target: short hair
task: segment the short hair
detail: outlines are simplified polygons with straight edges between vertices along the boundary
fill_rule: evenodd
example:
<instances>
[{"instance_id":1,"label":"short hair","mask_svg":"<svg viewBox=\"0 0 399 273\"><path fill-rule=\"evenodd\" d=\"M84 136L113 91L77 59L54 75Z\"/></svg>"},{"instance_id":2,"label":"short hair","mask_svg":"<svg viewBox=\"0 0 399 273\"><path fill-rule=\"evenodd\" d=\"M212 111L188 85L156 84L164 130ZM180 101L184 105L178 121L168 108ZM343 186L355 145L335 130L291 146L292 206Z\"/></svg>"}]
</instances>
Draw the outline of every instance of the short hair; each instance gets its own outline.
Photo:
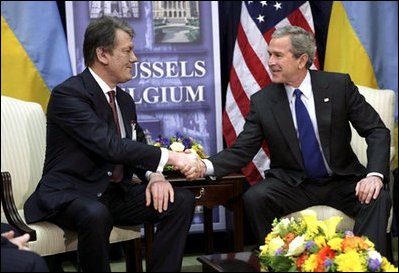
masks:
<instances>
[{"instance_id":1,"label":"short hair","mask_svg":"<svg viewBox=\"0 0 399 273\"><path fill-rule=\"evenodd\" d=\"M291 51L295 58L299 58L303 54L307 54L308 60L306 64L306 68L310 68L312 64L315 57L316 46L315 39L312 33L309 32L300 27L288 25L280 28L277 28L273 34L272 33L272 38L279 38L289 36L291 41L292 46Z\"/></svg>"},{"instance_id":2,"label":"short hair","mask_svg":"<svg viewBox=\"0 0 399 273\"><path fill-rule=\"evenodd\" d=\"M127 33L133 38L134 36L134 31L132 27L126 22L121 19L114 17L106 16L102 16L102 17L92 20L85 31L83 47L83 52L85 64L87 66L91 65L94 63L96 56L96 48L101 47L110 52L114 49L115 45L115 38L116 30L119 29Z\"/></svg>"}]
</instances>

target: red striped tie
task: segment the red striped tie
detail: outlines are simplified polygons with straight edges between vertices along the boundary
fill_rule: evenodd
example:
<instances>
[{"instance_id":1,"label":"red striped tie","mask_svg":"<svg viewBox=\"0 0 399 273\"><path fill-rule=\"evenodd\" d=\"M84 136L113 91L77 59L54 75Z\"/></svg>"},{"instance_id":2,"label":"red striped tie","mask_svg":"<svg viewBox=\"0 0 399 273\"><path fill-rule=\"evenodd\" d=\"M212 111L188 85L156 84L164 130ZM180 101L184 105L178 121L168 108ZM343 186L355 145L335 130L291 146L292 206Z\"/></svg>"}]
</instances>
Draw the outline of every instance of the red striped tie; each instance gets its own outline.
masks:
<instances>
[{"instance_id":1,"label":"red striped tie","mask_svg":"<svg viewBox=\"0 0 399 273\"><path fill-rule=\"evenodd\" d=\"M121 135L119 122L118 115L116 107L115 98L115 92L116 91L112 90L108 92L108 94L110 98L109 104L111 108L113 116L113 118L117 128L117 132L119 136ZM111 175L111 182L118 182L122 181L123 175L123 165L119 164L115 165L114 169Z\"/></svg>"}]
</instances>

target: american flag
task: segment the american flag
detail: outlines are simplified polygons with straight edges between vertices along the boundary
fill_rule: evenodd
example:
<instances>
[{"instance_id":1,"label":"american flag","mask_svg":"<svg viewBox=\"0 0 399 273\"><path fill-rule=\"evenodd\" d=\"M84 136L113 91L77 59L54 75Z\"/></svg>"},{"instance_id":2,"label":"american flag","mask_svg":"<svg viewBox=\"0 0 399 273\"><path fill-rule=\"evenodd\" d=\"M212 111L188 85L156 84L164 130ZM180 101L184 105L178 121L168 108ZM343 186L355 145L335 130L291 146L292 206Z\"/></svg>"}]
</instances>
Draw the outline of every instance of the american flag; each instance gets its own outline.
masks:
<instances>
[{"instance_id":1,"label":"american flag","mask_svg":"<svg viewBox=\"0 0 399 273\"><path fill-rule=\"evenodd\" d=\"M233 62L230 74L230 80L227 89L225 110L223 114L223 132L227 145L230 146L235 142L238 134L242 131L245 120L244 120L249 111L250 103L250 96L266 86L271 82L270 77L270 71L267 65L269 56L267 51L271 36L275 29L287 25L296 25L314 33L314 25L310 6L309 2L301 1L286 1L282 2L266 1L243 1L241 9L241 16L234 48ZM269 168L270 160L267 143L265 140L263 145L253 159L242 171L251 185L262 179L264 171ZM316 59L312 68L314 69L320 67Z\"/></svg>"}]
</instances>

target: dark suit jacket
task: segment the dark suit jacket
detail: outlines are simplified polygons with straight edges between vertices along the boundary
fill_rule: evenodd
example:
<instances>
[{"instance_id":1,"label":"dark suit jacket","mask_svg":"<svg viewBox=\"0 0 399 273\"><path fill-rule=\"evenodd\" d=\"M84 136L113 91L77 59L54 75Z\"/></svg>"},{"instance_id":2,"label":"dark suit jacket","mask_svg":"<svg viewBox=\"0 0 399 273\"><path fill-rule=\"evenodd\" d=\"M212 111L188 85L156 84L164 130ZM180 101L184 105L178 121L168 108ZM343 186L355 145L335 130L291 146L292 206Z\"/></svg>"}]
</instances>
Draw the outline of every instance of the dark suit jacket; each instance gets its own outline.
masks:
<instances>
[{"instance_id":1,"label":"dark suit jacket","mask_svg":"<svg viewBox=\"0 0 399 273\"><path fill-rule=\"evenodd\" d=\"M52 216L71 201L78 197L84 197L96 199L105 191L110 182L109 174L117 163L124 164L124 179L129 181L134 171L143 177L145 170L155 171L159 163L161 152L159 148L132 140L132 128L131 123L137 121L135 105L131 96L117 87L117 99L123 118L127 138L122 139L118 136L110 107L104 94L87 68L83 73L70 78L58 86L52 91L47 110L47 139L46 154L42 178L35 191L26 202L24 207L25 217L28 223L46 219ZM144 136L140 127L138 127L138 140L144 141Z\"/></svg>"},{"instance_id":2,"label":"dark suit jacket","mask_svg":"<svg viewBox=\"0 0 399 273\"><path fill-rule=\"evenodd\" d=\"M363 177L369 172L378 172L384 175L385 184L389 176L390 133L375 110L367 103L347 74L330 73L319 71L310 71L312 87L314 97L318 128L323 153L334 175L345 176ZM235 145L209 158L215 169L215 175L219 177L237 171L251 161L259 149L263 140L267 141L271 160L270 169L264 172L266 177L273 176L294 185L298 185L306 178L298 140L293 121L286 92L283 84L272 84L251 96L250 111L246 119L243 131L238 135ZM360 164L350 145L351 132L350 121L361 137L365 137L368 144L368 163L366 167Z\"/></svg>"}]
</instances>

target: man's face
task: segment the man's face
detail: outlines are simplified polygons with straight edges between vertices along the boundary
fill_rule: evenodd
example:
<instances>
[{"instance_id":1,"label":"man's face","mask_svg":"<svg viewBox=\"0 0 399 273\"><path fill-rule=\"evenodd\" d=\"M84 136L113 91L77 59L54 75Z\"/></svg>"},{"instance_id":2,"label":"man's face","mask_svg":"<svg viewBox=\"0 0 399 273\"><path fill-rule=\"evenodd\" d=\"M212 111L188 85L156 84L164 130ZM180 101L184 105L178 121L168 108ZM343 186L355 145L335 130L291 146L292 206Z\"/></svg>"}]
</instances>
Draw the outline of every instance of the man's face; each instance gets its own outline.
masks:
<instances>
[{"instance_id":1,"label":"man's face","mask_svg":"<svg viewBox=\"0 0 399 273\"><path fill-rule=\"evenodd\" d=\"M129 34L128 34L120 29L116 30L115 45L113 51L108 54L108 62L107 71L112 81L115 85L121 83L131 80L132 76L132 69L133 63L137 62L137 58L133 50L133 44L132 39Z\"/></svg>"},{"instance_id":2,"label":"man's face","mask_svg":"<svg viewBox=\"0 0 399 273\"><path fill-rule=\"evenodd\" d=\"M269 58L268 65L270 69L272 82L277 83L283 83L291 85L295 86L294 85L297 81L300 71L303 71L304 65L302 55L299 59L295 58L291 51L291 42L290 37L287 36L279 38L275 38L271 40L268 48Z\"/></svg>"}]
</instances>

